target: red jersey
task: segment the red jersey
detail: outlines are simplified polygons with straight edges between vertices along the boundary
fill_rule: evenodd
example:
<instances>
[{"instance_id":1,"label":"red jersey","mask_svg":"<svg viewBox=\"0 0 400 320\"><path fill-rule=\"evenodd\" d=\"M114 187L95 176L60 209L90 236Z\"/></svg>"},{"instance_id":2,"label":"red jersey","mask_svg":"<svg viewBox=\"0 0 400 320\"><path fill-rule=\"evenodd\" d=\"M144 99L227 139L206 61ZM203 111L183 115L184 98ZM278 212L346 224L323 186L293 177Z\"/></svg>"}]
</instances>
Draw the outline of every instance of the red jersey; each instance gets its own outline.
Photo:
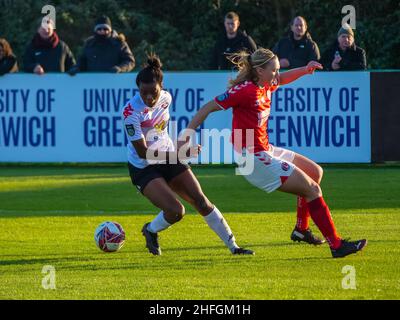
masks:
<instances>
[{"instance_id":1,"label":"red jersey","mask_svg":"<svg viewBox=\"0 0 400 320\"><path fill-rule=\"evenodd\" d=\"M233 109L232 132L232 142L236 150L245 148L252 152L269 151L269 143L267 126L270 113L271 93L275 91L279 86L278 84L270 86L266 84L263 88L250 81L246 81L242 83L231 88L222 95L215 98L215 102L224 110L231 108ZM254 141L246 141L246 129L254 131ZM239 141L235 141L235 138L241 138L241 146Z\"/></svg>"}]
</instances>

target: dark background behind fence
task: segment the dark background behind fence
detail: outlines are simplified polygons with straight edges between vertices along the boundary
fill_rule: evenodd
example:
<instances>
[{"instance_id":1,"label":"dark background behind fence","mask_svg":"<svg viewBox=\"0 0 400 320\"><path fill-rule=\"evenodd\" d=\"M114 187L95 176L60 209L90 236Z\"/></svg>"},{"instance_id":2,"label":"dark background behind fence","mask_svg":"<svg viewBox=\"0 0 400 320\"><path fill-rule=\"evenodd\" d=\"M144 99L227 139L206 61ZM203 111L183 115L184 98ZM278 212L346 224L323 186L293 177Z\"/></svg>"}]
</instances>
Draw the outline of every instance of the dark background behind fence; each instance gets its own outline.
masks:
<instances>
[{"instance_id":1,"label":"dark background behind fence","mask_svg":"<svg viewBox=\"0 0 400 320\"><path fill-rule=\"evenodd\" d=\"M307 20L312 37L318 44L322 53L335 39L343 17L341 9L344 5L351 4L356 8L356 44L366 49L369 69L389 69L400 68L400 2L396 0L358 0L354 1L286 0L139 0L132 1L120 0L48 1L26 0L0 0L0 36L8 39L20 61L26 46L37 29L42 7L48 3L56 7L57 31L62 39L69 45L75 56L79 56L84 40L92 34L95 19L102 14L110 15L114 29L125 35L139 64L141 64L146 51L153 49L159 54L168 70L201 70L207 68L210 51L219 32L223 32L223 18L226 12L234 9L240 16L242 29L252 36L259 46L270 48L288 31L291 19L296 15L303 15Z\"/></svg>"},{"instance_id":2,"label":"dark background behind fence","mask_svg":"<svg viewBox=\"0 0 400 320\"><path fill-rule=\"evenodd\" d=\"M399 100L400 78L400 72L371 72L371 149L373 162L400 161L400 104Z\"/></svg>"}]
</instances>

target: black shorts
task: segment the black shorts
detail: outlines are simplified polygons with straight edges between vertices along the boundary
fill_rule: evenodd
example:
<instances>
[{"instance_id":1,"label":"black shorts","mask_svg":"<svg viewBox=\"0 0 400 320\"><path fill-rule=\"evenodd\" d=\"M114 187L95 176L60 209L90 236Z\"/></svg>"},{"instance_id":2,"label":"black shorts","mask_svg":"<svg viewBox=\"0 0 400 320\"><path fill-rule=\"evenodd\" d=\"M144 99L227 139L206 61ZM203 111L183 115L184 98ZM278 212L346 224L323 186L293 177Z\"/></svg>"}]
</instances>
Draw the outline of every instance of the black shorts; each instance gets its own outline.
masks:
<instances>
[{"instance_id":1,"label":"black shorts","mask_svg":"<svg viewBox=\"0 0 400 320\"><path fill-rule=\"evenodd\" d=\"M132 184L142 193L149 182L157 178L164 178L167 183L175 177L187 170L190 169L190 166L185 164L180 163L176 164L162 164L150 165L142 169L138 168L134 166L128 162L129 173L131 178Z\"/></svg>"}]
</instances>

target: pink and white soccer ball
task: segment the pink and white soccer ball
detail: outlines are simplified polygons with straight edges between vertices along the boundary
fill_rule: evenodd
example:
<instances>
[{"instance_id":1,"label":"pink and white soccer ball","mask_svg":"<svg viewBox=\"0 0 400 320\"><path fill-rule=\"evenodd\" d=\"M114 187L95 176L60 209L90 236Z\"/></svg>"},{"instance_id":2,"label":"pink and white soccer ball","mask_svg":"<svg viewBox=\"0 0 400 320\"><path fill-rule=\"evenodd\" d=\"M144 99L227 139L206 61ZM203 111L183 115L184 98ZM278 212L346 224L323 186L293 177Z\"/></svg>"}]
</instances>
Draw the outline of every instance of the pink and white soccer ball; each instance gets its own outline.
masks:
<instances>
[{"instance_id":1,"label":"pink and white soccer ball","mask_svg":"<svg viewBox=\"0 0 400 320\"><path fill-rule=\"evenodd\" d=\"M96 230L94 237L96 244L98 248L105 252L113 252L117 251L124 245L125 241L125 233L122 227L119 223L107 221L99 225Z\"/></svg>"}]
</instances>

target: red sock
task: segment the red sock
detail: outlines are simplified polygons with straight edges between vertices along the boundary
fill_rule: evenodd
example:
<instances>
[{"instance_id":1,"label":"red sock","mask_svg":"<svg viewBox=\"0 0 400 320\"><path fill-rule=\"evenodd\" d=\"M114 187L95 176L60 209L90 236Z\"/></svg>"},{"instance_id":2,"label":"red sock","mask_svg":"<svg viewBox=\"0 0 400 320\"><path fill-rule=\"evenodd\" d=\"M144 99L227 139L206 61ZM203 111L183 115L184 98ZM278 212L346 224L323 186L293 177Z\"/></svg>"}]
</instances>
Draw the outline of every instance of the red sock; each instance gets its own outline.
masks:
<instances>
[{"instance_id":1,"label":"red sock","mask_svg":"<svg viewBox=\"0 0 400 320\"><path fill-rule=\"evenodd\" d=\"M297 219L296 228L300 231L304 231L308 229L309 227L310 214L306 200L302 197L297 197Z\"/></svg>"},{"instance_id":2,"label":"red sock","mask_svg":"<svg viewBox=\"0 0 400 320\"><path fill-rule=\"evenodd\" d=\"M308 203L308 206L310 213L312 219L328 242L332 249L337 249L341 244L341 239L337 233L330 213L329 209L324 200L322 196L318 198L313 200Z\"/></svg>"}]
</instances>

